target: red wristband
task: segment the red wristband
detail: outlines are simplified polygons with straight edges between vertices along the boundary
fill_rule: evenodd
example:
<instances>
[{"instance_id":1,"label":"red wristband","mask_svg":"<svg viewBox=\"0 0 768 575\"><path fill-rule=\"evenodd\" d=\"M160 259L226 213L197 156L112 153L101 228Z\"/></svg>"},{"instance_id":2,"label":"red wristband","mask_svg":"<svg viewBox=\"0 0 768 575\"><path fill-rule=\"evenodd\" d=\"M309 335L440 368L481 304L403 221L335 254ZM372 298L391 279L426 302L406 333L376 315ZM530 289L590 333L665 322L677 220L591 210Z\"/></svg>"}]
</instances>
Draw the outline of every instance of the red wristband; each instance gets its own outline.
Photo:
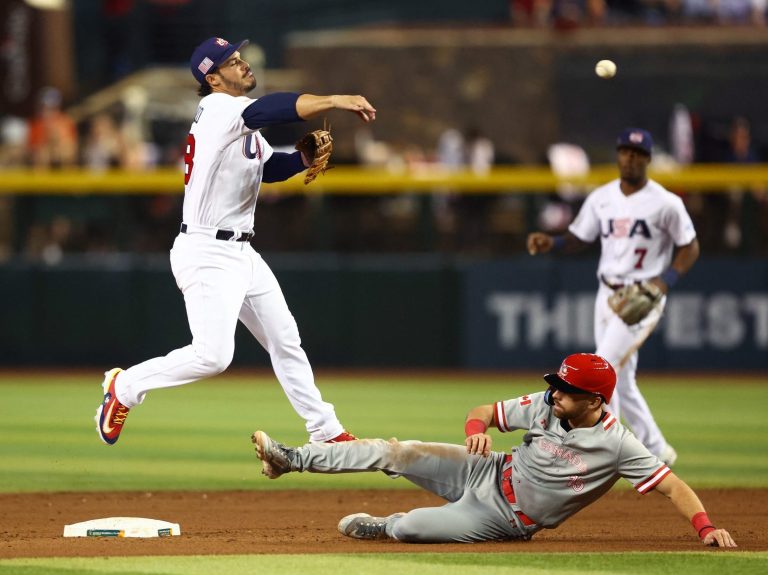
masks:
<instances>
[{"instance_id":1,"label":"red wristband","mask_svg":"<svg viewBox=\"0 0 768 575\"><path fill-rule=\"evenodd\" d=\"M706 536L706 535L715 530L715 528L705 512L699 512L692 517L691 522L699 537L702 541Z\"/></svg>"},{"instance_id":2,"label":"red wristband","mask_svg":"<svg viewBox=\"0 0 768 575\"><path fill-rule=\"evenodd\" d=\"M487 430L487 426L482 420L476 419L472 419L465 422L465 435L468 437L476 434L483 433Z\"/></svg>"}]
</instances>

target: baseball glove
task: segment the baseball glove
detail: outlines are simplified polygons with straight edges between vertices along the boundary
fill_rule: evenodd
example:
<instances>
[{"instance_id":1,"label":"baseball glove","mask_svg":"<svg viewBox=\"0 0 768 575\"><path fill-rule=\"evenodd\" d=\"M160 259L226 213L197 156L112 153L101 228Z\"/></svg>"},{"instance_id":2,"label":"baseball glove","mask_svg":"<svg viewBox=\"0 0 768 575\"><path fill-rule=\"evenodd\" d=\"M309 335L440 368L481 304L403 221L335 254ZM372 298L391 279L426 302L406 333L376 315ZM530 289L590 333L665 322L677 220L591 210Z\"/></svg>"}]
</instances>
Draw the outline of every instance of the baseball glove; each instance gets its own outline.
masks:
<instances>
[{"instance_id":1,"label":"baseball glove","mask_svg":"<svg viewBox=\"0 0 768 575\"><path fill-rule=\"evenodd\" d=\"M329 130L323 129L318 129L307 134L296 143L295 149L301 152L309 163L304 180L305 186L311 182L320 174L331 168L328 164L333 148L333 140Z\"/></svg>"},{"instance_id":2,"label":"baseball glove","mask_svg":"<svg viewBox=\"0 0 768 575\"><path fill-rule=\"evenodd\" d=\"M648 281L630 284L617 289L608 297L608 303L612 310L628 325L635 325L644 319L659 303L663 296L661 289L655 284Z\"/></svg>"}]
</instances>

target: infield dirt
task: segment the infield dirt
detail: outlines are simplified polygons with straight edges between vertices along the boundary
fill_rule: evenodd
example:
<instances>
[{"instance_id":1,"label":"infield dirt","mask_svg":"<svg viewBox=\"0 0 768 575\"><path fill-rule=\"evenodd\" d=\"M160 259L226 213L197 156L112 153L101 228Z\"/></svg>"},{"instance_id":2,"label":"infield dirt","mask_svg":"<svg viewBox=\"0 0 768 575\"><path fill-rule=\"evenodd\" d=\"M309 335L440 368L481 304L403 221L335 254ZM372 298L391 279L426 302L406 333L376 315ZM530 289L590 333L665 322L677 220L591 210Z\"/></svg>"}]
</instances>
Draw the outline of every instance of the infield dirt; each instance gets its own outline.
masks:
<instances>
[{"instance_id":1,"label":"infield dirt","mask_svg":"<svg viewBox=\"0 0 768 575\"><path fill-rule=\"evenodd\" d=\"M642 496L633 491L614 491L561 525L557 530L542 530L529 542L493 542L478 544L445 544L417 545L386 541L358 541L341 536L336 529L339 518L358 511L380 516L417 507L442 505L442 500L426 492L409 490L293 491L183 492L119 492L0 494L0 558L68 556L234 554L390 552L526 552L694 551L703 549L690 526L661 495L654 493ZM742 551L768 551L768 489L698 490L712 520L731 532ZM62 538L63 525L113 515L146 517L181 523L182 536L162 539Z\"/></svg>"}]
</instances>

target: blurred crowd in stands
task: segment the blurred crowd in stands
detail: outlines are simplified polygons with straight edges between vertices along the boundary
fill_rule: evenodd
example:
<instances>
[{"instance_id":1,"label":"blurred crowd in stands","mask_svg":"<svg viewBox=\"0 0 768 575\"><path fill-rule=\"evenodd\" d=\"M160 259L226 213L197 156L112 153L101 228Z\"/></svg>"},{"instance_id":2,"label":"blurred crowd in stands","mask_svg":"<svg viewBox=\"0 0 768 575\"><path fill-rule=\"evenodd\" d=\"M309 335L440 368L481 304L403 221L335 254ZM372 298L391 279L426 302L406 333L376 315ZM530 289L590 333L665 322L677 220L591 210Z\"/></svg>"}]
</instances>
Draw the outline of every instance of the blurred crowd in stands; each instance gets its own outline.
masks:
<instances>
[{"instance_id":1,"label":"blurred crowd in stands","mask_svg":"<svg viewBox=\"0 0 768 575\"><path fill-rule=\"evenodd\" d=\"M37 99L36 112L28 119L9 117L2 118L0 126L0 167L27 166L42 170L68 168L80 166L96 171L117 168L132 170L142 170L157 167L160 159L160 151L155 144L147 140L141 118L135 117L128 106L121 106L116 110L99 112L79 124L62 108L62 95L56 88L46 87L41 90ZM178 160L181 153L177 151L172 160Z\"/></svg>"},{"instance_id":2,"label":"blurred crowd in stands","mask_svg":"<svg viewBox=\"0 0 768 575\"><path fill-rule=\"evenodd\" d=\"M659 25L765 25L768 1L764 0L509 0L511 20L515 26L569 28L573 27L634 24Z\"/></svg>"},{"instance_id":3,"label":"blurred crowd in stands","mask_svg":"<svg viewBox=\"0 0 768 575\"><path fill-rule=\"evenodd\" d=\"M0 196L0 261L19 256L27 260L58 264L66 254L100 254L128 249L143 252L163 251L168 249L168 238L173 228L178 228L181 198L176 196L119 197L23 196ZM114 169L133 171L153 169L161 165L179 165L182 155L181 145L163 149L148 139L142 119L133 114L130 106L119 106L112 110L99 112L79 124L63 109L61 93L56 88L46 87L38 95L35 113L28 119L9 116L0 118L0 170L23 167L42 172L81 168L96 172ZM123 230L130 239L128 244L120 245L114 233L129 221L130 225Z\"/></svg>"},{"instance_id":4,"label":"blurred crowd in stands","mask_svg":"<svg viewBox=\"0 0 768 575\"><path fill-rule=\"evenodd\" d=\"M283 196L263 192L256 210L256 244L261 251L410 252L429 252L500 256L523 253L525 235L534 227L556 233L565 230L589 190L565 186L548 194L460 194L437 189L432 195L401 193L378 196ZM55 265L69 254L102 254L120 252L153 253L167 252L177 231L181 215L182 195L59 197L35 196L0 196L0 262L15 257ZM117 168L131 171L181 165L181 146L160 146L147 139L147 131L127 107L111 113L98 113L78 125L61 107L61 95L52 87L41 91L36 115L26 120L7 118L1 122L0 170L20 166L52 171L80 166L95 171ZM704 252L710 255L736 253L768 255L768 193L763 187L730 189L717 194L682 194L695 221ZM462 129L447 127L431 149L378 141L363 127L355 136L356 163L402 172L428 169L467 170L479 176L489 173L496 161L493 142L475 126ZM764 150L753 141L748 118L738 117L702 129L700 120L679 104L671 113L669 134L657 134L657 141L669 141L669 149L660 148L654 155L654 167L705 162L749 164L766 161ZM576 144L561 142L550 146L547 163L556 174L585 174L591 167L586 152Z\"/></svg>"}]
</instances>

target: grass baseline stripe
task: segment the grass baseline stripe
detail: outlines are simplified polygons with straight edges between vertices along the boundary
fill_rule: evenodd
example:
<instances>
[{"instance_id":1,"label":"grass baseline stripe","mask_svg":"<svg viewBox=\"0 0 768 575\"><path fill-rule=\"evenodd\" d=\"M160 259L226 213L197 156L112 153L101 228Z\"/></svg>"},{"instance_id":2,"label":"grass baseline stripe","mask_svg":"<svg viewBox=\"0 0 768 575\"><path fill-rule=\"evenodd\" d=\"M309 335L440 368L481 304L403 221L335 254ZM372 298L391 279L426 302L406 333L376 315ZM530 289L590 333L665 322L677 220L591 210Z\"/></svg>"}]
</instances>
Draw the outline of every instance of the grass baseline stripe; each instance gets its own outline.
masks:
<instances>
[{"instance_id":1,"label":"grass baseline stripe","mask_svg":"<svg viewBox=\"0 0 768 575\"><path fill-rule=\"evenodd\" d=\"M339 555L243 555L221 556L168 556L26 559L0 560L0 574L13 573L21 575L56 574L92 574L100 573L122 575L129 573L156 575L200 575L224 571L230 575L258 573L268 575L272 573L283 575L311 573L317 575L345 573L365 575L390 575L394 570L400 575L497 575L551 574L555 575L622 574L671 574L694 572L698 575L759 574L768 570L768 552L742 552L703 550L698 552L658 553L526 553L442 553Z\"/></svg>"},{"instance_id":2,"label":"grass baseline stripe","mask_svg":"<svg viewBox=\"0 0 768 575\"><path fill-rule=\"evenodd\" d=\"M38 380L0 376L4 417L0 418L0 455L6 474L0 488L1 492L132 490L205 490L303 488L398 488L397 483L364 475L336 476L289 476L277 484L260 481L249 437L256 426L268 430L276 439L295 445L307 440L300 418L293 412L278 384L247 385L238 377L220 376L214 380L157 392L131 416L130 426L116 449L104 449L97 439L91 418L101 389L88 378L57 378L49 375ZM768 388L759 376L720 386L693 386L687 378L643 376L643 390L663 431L680 455L675 472L695 487L768 487L766 468L754 454L768 449L768 436L759 432L764 424L763 406L768 404ZM335 405L345 424L360 436L412 438L456 443L463 440L463 417L472 406L532 391L530 378L510 376L503 381L449 377L455 384L447 385L439 378L413 378L373 377L362 379L326 379L322 386L324 397ZM57 438L53 458L48 436L29 427L32 421L38 429L51 429L53 415L56 427L71 431ZM494 447L502 451L521 441L521 434L494 434ZM701 428L695 417L706 412L709 424ZM430 405L429 418L424 417L424 405ZM188 428L188 421L195 421L195 429Z\"/></svg>"}]
</instances>

